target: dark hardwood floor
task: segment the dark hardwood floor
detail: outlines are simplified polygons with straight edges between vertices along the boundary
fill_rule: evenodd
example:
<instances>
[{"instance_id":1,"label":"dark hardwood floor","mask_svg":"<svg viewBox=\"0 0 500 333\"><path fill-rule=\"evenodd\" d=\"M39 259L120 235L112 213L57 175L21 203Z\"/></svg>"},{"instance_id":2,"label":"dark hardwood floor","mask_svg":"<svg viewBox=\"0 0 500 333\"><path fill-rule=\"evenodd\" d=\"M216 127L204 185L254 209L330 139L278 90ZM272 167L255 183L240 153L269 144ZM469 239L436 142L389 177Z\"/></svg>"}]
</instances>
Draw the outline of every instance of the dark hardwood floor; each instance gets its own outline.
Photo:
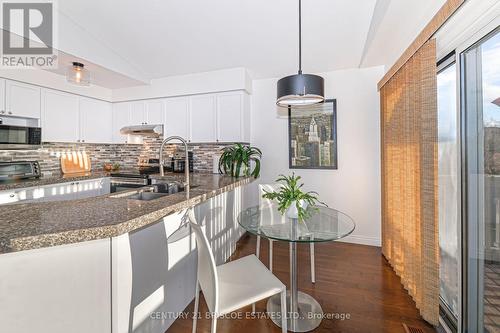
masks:
<instances>
[{"instance_id":1,"label":"dark hardwood floor","mask_svg":"<svg viewBox=\"0 0 500 333\"><path fill-rule=\"evenodd\" d=\"M421 329L424 333L436 331L420 317L413 301L400 283L399 279L381 254L381 248L337 242L316 244L316 284L311 283L308 245L299 244L298 253L299 276L298 281L300 290L313 296L322 306L324 313L349 314L349 319L324 319L319 327L313 332L357 332L362 333L393 332L405 332L402 323ZM262 318L258 319L218 319L217 332L221 333L232 332L281 332L281 329L274 325L270 319ZM288 243L274 242L274 274L287 285L289 285L289 260ZM256 237L245 235L239 242L232 259L255 253ZM192 328L192 318L178 319L169 329L167 333L189 333ZM261 240L261 259L268 266L268 240ZM210 319L199 319L197 332L210 332ZM257 303L257 313L265 314L266 300ZM200 297L200 310L203 316L208 311L204 300ZM251 306L239 310L244 314L251 311ZM185 310L192 312L194 301Z\"/></svg>"}]
</instances>

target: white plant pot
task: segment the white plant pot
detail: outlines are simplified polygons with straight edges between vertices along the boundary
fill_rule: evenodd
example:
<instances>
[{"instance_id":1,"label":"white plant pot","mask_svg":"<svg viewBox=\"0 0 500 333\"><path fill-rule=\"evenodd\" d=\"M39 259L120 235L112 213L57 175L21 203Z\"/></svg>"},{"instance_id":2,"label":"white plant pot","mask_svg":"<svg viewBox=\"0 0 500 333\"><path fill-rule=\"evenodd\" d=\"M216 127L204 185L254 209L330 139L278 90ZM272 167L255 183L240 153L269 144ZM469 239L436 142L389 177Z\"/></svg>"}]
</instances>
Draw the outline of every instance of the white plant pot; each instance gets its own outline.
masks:
<instances>
[{"instance_id":1,"label":"white plant pot","mask_svg":"<svg viewBox=\"0 0 500 333\"><path fill-rule=\"evenodd\" d=\"M286 214L288 218L294 219L298 219L299 215L298 216L297 202L295 201L293 201L288 209L287 208ZM300 207L304 209L306 209L308 205L306 201L302 200L300 200L299 203Z\"/></svg>"}]
</instances>

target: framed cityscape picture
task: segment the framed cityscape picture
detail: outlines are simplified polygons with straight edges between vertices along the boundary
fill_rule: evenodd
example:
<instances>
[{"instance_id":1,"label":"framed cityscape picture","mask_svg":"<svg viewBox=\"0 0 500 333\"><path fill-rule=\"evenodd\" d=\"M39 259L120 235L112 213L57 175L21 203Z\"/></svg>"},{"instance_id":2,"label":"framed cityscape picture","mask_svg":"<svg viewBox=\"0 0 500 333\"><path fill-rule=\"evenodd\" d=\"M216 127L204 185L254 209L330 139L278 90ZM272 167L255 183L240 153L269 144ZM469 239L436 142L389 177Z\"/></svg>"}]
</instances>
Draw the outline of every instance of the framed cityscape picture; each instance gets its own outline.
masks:
<instances>
[{"instance_id":1,"label":"framed cityscape picture","mask_svg":"<svg viewBox=\"0 0 500 333\"><path fill-rule=\"evenodd\" d=\"M293 108L288 107L289 147L289 168L294 169L338 169L337 152L337 132L336 99L328 99L324 103L307 107Z\"/></svg>"}]
</instances>

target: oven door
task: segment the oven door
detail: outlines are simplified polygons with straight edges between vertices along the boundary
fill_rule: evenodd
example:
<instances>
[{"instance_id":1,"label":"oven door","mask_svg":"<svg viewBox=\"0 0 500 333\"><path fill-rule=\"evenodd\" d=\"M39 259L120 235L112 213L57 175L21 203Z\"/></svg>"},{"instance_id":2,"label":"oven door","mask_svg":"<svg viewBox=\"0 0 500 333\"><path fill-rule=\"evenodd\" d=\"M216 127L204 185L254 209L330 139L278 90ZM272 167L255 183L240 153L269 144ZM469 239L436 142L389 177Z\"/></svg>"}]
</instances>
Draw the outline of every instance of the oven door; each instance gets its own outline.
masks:
<instances>
[{"instance_id":1,"label":"oven door","mask_svg":"<svg viewBox=\"0 0 500 333\"><path fill-rule=\"evenodd\" d=\"M10 125L6 125L0 124L0 149L34 149L38 148L41 144L41 128L36 127L14 126Z\"/></svg>"},{"instance_id":2,"label":"oven door","mask_svg":"<svg viewBox=\"0 0 500 333\"><path fill-rule=\"evenodd\" d=\"M110 181L110 193L112 193L130 190L140 188L148 185L148 179L136 178L113 177Z\"/></svg>"}]
</instances>

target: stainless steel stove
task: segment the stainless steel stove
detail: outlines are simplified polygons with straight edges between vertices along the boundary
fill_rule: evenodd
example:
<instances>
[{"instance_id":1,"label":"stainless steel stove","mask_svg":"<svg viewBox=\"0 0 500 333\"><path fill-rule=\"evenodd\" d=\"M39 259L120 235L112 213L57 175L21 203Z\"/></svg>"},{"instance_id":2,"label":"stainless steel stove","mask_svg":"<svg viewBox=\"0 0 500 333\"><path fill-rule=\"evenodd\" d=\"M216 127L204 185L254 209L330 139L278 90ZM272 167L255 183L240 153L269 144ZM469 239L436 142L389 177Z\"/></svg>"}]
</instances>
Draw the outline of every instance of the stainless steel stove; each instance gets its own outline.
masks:
<instances>
[{"instance_id":1,"label":"stainless steel stove","mask_svg":"<svg viewBox=\"0 0 500 333\"><path fill-rule=\"evenodd\" d=\"M123 170L121 171L113 172L110 174L111 178L111 187L110 189L111 193L137 188L143 187L144 186L151 185L151 180L149 175L159 173L159 159L148 159L140 162L137 168Z\"/></svg>"}]
</instances>

